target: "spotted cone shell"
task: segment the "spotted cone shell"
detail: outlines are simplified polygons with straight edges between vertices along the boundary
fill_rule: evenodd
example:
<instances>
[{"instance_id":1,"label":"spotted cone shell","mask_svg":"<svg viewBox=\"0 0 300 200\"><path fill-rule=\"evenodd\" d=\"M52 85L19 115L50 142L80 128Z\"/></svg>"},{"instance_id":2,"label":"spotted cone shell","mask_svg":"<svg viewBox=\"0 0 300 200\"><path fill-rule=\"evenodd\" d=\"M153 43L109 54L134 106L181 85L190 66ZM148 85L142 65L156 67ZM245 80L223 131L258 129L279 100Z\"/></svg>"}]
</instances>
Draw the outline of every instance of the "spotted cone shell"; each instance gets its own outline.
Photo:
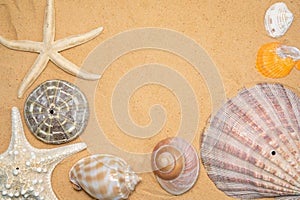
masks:
<instances>
[{"instance_id":1,"label":"spotted cone shell","mask_svg":"<svg viewBox=\"0 0 300 200\"><path fill-rule=\"evenodd\" d=\"M69 176L70 180L73 184L74 189L79 190L83 189L85 191L94 198L99 199L111 199L116 200L123 199L127 199L131 193L135 190L135 186L142 180L130 169L130 167L125 161L120 158L111 155L101 154L97 154L84 158L80 160L74 165L70 171Z\"/></svg>"},{"instance_id":2,"label":"spotted cone shell","mask_svg":"<svg viewBox=\"0 0 300 200\"><path fill-rule=\"evenodd\" d=\"M201 154L203 163L211 180L214 182L217 187L229 196L237 198L246 199L273 197L288 197L289 200L294 196L300 196L300 101L296 94L279 84L265 84L259 84L252 88L240 91L237 96L227 101L211 120L208 128L204 133L201 146Z\"/></svg>"},{"instance_id":3,"label":"spotted cone shell","mask_svg":"<svg viewBox=\"0 0 300 200\"><path fill-rule=\"evenodd\" d=\"M271 42L273 43L268 43L263 45L259 50L257 54L256 65L257 70L264 76L270 78L281 78L286 76L290 73L293 68L294 67L299 68L300 64L300 50L295 47L289 46L284 45L277 42Z\"/></svg>"},{"instance_id":4,"label":"spotted cone shell","mask_svg":"<svg viewBox=\"0 0 300 200\"><path fill-rule=\"evenodd\" d=\"M32 90L25 103L24 110L24 114L26 122L31 132L40 140L46 143L55 144L60 144L68 142L78 137L84 130L87 124L89 114L88 103L84 94L74 85L66 81L60 80L49 80L39 85L33 92Z\"/></svg>"},{"instance_id":5,"label":"spotted cone shell","mask_svg":"<svg viewBox=\"0 0 300 200\"><path fill-rule=\"evenodd\" d=\"M199 174L200 167L198 155L196 151L192 145L183 139L178 137L171 137L163 140L158 143L153 150L151 161L153 170L157 180L163 189L170 193L174 195L180 195L186 192L191 189L196 182Z\"/></svg>"},{"instance_id":6,"label":"spotted cone shell","mask_svg":"<svg viewBox=\"0 0 300 200\"><path fill-rule=\"evenodd\" d=\"M294 17L291 11L287 8L286 4L282 2L279 2L274 4L269 7L265 14L265 19L264 21L266 30L270 36L275 38L280 37L284 35L291 25Z\"/></svg>"}]
</instances>

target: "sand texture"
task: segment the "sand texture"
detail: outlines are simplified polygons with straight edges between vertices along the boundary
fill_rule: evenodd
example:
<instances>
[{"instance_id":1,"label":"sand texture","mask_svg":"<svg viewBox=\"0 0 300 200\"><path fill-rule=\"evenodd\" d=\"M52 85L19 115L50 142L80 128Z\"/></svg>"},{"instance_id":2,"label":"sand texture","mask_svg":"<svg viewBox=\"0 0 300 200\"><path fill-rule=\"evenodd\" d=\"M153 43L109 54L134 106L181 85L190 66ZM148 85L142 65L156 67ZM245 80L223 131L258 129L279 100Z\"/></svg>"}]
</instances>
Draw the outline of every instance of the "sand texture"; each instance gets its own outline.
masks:
<instances>
[{"instance_id":1,"label":"sand texture","mask_svg":"<svg viewBox=\"0 0 300 200\"><path fill-rule=\"evenodd\" d=\"M173 30L192 40L205 50L220 76L210 78L209 84L205 80L210 74L200 74L196 68L184 58L164 50L148 48L132 51L119 56L106 67L99 81L93 82L95 86L90 103L93 112L97 119L106 140L124 154L150 154L155 145L162 139L172 136L176 136L181 127L182 120L196 119L196 123L185 124L189 128L188 134L193 136L193 144L199 153L199 147L202 133L214 108L211 97L217 91L210 91L208 85L213 85L221 81L223 85L217 88L222 88L223 94L228 98L235 96L240 89L252 86L259 82L281 83L290 88L300 96L300 72L295 69L286 77L279 79L271 79L261 76L255 68L256 54L260 46L268 42L277 41L300 48L300 1L294 0L283 0L294 14L294 21L286 34L282 37L275 39L268 36L263 23L265 10L276 0L225 0L173 1L137 1L55 0L56 40L77 34L85 33L100 26L104 27L103 33L87 43L61 52L63 56L78 66L98 64L85 62L90 52L103 42L118 34L134 29L152 27ZM34 88L46 80L55 79L60 79L75 83L79 79L63 71L51 62L33 84L25 93L23 98L17 99L17 92L23 78L35 61L37 54L33 53L11 50L0 44L0 152L6 151L9 143L11 134L11 109L14 105L20 109L26 136L32 145L39 148L53 148L55 145L48 145L36 139L30 132L24 120L23 109L26 98ZM143 132L140 137L129 135L130 126L126 127L126 121L121 128L115 118L113 109L124 101L119 99L114 101L113 96L116 89L120 82L130 73L140 66L152 63L163 65L181 77L193 93L196 101L196 106L194 110L198 110L198 117L185 115L183 119L183 102L189 102L180 88L183 84L176 84L172 76L173 83L168 86L157 84L157 80L168 80L170 73L163 74L155 64L158 74L150 70L154 79L152 84L140 85L128 99L128 111L133 124L139 127L143 127L155 122L154 117L161 121L161 128ZM11 0L0 0L0 35L8 39L42 41L44 16L46 1L30 0L15 1ZM208 177L202 163L200 175L194 187L188 192L180 196L173 196L161 189L152 172L139 173L143 180L137 187L135 192L130 196L130 200L145 199L196 199L209 200L232 199L217 189L213 183ZM65 200L87 200L92 198L84 192L78 192L73 189L68 179L69 170L76 161L94 152L91 145L88 149L66 159L55 169L52 178L52 186L58 198ZM163 106L165 115L159 111L149 116L149 109L156 104ZM106 51L101 62L117 51L118 45ZM88 132L93 132L95 124L89 124L81 137L87 138ZM100 153L110 153L109 147L99 145ZM170 46L179 41L174 41L170 44L168 39L164 39L160 44ZM144 80L148 78L144 74L140 77L132 75L135 79ZM126 159L135 168L134 159ZM131 46L130 42L124 41L125 46ZM79 142L83 139L79 138L70 143ZM132 86L123 84L125 90ZM96 143L99 138L89 138ZM191 51L191 57L195 57ZM89 84L88 80L83 83ZM216 78L216 82L211 81Z\"/></svg>"}]
</instances>

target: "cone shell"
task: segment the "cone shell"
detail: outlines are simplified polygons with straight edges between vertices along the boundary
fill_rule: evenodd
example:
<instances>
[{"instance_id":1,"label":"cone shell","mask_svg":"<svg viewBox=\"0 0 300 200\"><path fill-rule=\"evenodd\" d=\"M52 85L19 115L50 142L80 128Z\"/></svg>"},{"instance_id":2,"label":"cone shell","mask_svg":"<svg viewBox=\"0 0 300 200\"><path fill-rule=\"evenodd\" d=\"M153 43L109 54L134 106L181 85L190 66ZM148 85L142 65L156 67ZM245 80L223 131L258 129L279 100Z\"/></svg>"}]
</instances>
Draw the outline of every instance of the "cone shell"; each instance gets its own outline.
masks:
<instances>
[{"instance_id":1,"label":"cone shell","mask_svg":"<svg viewBox=\"0 0 300 200\"><path fill-rule=\"evenodd\" d=\"M279 2L274 4L266 11L265 15L265 19L264 21L266 30L270 36L275 38L283 36L289 28L290 27L294 17L290 10L287 8L286 4L282 2Z\"/></svg>"},{"instance_id":2,"label":"cone shell","mask_svg":"<svg viewBox=\"0 0 300 200\"><path fill-rule=\"evenodd\" d=\"M125 161L120 158L110 155L100 154L87 157L80 160L72 167L69 174L70 180L73 184L74 189L79 190L84 189L91 197L98 199L111 199L116 200L123 199L127 199L134 190L136 185L142 180L131 170L129 165Z\"/></svg>"},{"instance_id":3,"label":"cone shell","mask_svg":"<svg viewBox=\"0 0 300 200\"><path fill-rule=\"evenodd\" d=\"M217 187L229 196L237 198L246 199L273 197L300 196L300 99L291 91L278 84L259 84L252 88L243 90L234 98L226 102L211 120L209 128L204 133L201 146L201 154L203 163L211 180L214 182Z\"/></svg>"},{"instance_id":4,"label":"cone shell","mask_svg":"<svg viewBox=\"0 0 300 200\"><path fill-rule=\"evenodd\" d=\"M184 139L172 137L163 140L158 143L155 147L152 154L152 168L157 179L162 188L168 192L174 195L179 195L184 193L193 187L198 177L200 167L199 164L199 159L197 153L192 145L185 141Z\"/></svg>"},{"instance_id":5,"label":"cone shell","mask_svg":"<svg viewBox=\"0 0 300 200\"><path fill-rule=\"evenodd\" d=\"M282 52L282 47L287 48L290 50L298 49L294 48L296 47L291 47L283 45L277 42L271 42L273 43L268 43L263 45L259 50L257 54L256 65L257 70L264 76L266 77L273 78L279 78L287 76L296 64L298 58L296 57L290 56L291 52Z\"/></svg>"}]
</instances>

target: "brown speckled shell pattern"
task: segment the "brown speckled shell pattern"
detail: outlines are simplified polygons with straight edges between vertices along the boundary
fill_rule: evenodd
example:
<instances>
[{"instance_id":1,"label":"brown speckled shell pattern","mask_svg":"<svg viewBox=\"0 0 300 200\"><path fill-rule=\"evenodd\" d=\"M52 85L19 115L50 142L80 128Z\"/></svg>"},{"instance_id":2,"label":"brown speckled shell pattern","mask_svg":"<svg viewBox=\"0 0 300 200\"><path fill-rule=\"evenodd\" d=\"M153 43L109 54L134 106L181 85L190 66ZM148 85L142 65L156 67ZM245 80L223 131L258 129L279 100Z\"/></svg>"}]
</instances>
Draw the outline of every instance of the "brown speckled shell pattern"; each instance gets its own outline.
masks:
<instances>
[{"instance_id":1,"label":"brown speckled shell pattern","mask_svg":"<svg viewBox=\"0 0 300 200\"><path fill-rule=\"evenodd\" d=\"M237 96L232 99L227 101L212 119L202 138L201 153L203 163L210 178L218 188L227 194L228 196L245 199L272 197L300 196L300 101L296 94L279 84L259 84L252 88L242 90Z\"/></svg>"},{"instance_id":2,"label":"brown speckled shell pattern","mask_svg":"<svg viewBox=\"0 0 300 200\"><path fill-rule=\"evenodd\" d=\"M87 124L89 113L87 100L83 93L74 85L68 82L60 80L49 80L38 86L28 97L25 103L24 112L26 122L31 132L40 140L46 143L59 144L68 142L78 137L84 130Z\"/></svg>"},{"instance_id":3,"label":"brown speckled shell pattern","mask_svg":"<svg viewBox=\"0 0 300 200\"><path fill-rule=\"evenodd\" d=\"M97 199L113 199L111 200L127 199L141 179L131 170L129 165L125 161L120 158L111 155L103 154L98 154L89 156L80 160L74 165L70 171L69 175L70 181L74 184L74 188L78 190L84 189L89 195Z\"/></svg>"}]
</instances>

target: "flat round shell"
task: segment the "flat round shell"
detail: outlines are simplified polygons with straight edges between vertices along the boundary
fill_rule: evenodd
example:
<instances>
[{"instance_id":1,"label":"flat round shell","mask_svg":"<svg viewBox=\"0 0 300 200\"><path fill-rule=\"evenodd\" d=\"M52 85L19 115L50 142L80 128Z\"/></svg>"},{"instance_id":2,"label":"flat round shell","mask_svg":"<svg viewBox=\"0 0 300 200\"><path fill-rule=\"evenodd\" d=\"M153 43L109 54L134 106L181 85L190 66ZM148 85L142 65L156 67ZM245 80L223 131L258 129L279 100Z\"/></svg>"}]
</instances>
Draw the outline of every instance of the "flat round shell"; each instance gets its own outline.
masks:
<instances>
[{"instance_id":1,"label":"flat round shell","mask_svg":"<svg viewBox=\"0 0 300 200\"><path fill-rule=\"evenodd\" d=\"M49 80L38 86L28 97L25 103L24 112L25 120L31 132L40 140L46 143L55 144L59 144L68 142L78 137L84 130L87 124L89 114L87 101L85 95L74 85L65 81L59 80Z\"/></svg>"}]
</instances>

